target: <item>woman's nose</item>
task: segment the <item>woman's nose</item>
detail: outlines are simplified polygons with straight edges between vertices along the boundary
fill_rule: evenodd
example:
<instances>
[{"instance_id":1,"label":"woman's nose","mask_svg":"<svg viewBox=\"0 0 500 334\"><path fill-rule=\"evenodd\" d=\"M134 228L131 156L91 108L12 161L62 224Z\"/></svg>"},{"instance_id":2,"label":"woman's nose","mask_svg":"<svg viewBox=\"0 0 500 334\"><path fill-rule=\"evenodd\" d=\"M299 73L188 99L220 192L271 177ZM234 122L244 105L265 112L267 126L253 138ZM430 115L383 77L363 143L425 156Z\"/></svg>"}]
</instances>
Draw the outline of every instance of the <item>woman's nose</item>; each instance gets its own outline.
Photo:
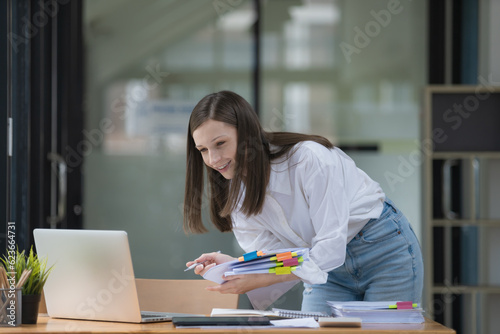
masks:
<instances>
[{"instance_id":1,"label":"woman's nose","mask_svg":"<svg viewBox=\"0 0 500 334\"><path fill-rule=\"evenodd\" d=\"M209 154L209 162L211 166L215 166L215 165L220 159L220 154L216 151L210 151Z\"/></svg>"}]
</instances>

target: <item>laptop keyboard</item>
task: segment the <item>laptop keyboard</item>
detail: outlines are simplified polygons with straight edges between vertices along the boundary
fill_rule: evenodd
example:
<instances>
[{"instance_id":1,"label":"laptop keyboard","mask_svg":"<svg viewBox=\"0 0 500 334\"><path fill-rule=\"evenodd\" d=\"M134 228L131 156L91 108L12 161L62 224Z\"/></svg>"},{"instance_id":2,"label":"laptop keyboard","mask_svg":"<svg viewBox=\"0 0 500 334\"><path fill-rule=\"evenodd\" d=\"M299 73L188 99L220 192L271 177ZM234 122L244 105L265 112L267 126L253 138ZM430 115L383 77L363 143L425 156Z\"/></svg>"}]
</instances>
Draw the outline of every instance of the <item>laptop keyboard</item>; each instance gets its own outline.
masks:
<instances>
[{"instance_id":1,"label":"laptop keyboard","mask_svg":"<svg viewBox=\"0 0 500 334\"><path fill-rule=\"evenodd\" d=\"M141 312L141 317L144 318L152 318L165 317L169 315L165 313L159 313L145 312Z\"/></svg>"},{"instance_id":2,"label":"laptop keyboard","mask_svg":"<svg viewBox=\"0 0 500 334\"><path fill-rule=\"evenodd\" d=\"M202 316L199 314L179 313L171 312L163 312L145 311L141 311L141 317L144 318L155 318L161 317L166 318L164 317L170 318L176 316L180 317L185 316Z\"/></svg>"}]
</instances>

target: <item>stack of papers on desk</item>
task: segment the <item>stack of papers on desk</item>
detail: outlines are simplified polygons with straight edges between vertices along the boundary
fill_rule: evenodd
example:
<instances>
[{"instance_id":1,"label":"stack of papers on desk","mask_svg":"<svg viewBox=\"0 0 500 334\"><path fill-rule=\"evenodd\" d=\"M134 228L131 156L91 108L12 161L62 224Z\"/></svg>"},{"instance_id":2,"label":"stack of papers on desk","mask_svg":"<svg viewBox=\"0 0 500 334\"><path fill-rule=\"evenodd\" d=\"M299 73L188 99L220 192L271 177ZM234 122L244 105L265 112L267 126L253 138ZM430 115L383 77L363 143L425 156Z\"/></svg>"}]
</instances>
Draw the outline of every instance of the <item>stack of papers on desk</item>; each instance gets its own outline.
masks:
<instances>
[{"instance_id":1,"label":"stack of papers on desk","mask_svg":"<svg viewBox=\"0 0 500 334\"><path fill-rule=\"evenodd\" d=\"M362 301L342 302L328 301L327 303L331 308L333 317L358 317L362 319L362 323L422 323L426 321L422 315L423 311L419 304L409 309L400 309L394 308L398 302L393 301L373 302Z\"/></svg>"}]
</instances>

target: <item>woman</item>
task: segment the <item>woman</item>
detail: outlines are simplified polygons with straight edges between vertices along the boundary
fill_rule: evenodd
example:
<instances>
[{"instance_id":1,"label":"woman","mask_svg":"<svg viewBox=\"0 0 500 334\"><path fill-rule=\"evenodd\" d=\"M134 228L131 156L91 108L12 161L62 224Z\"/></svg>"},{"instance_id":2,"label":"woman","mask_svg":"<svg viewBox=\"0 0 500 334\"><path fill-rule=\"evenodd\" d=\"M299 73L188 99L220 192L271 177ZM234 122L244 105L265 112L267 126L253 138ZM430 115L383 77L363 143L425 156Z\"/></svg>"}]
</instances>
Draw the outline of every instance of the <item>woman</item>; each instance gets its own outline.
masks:
<instances>
[{"instance_id":1,"label":"woman","mask_svg":"<svg viewBox=\"0 0 500 334\"><path fill-rule=\"evenodd\" d=\"M258 274L226 277L228 281L210 289L224 293L244 293L257 288L288 280L303 280L304 288L302 311L330 311L326 301L367 300L372 301L407 300L420 302L423 283L423 267L420 246L407 219L385 195L379 185L358 168L350 158L323 137L303 134L280 132L264 132L252 107L240 96L228 90L205 96L195 107L189 121L187 152L187 166L184 214L184 228L186 232L206 233L201 217L205 164L208 180L211 221L221 232L232 231L240 245L247 252L263 249L302 247L310 248L310 261L304 262L301 269L290 275ZM212 266L234 259L226 254L207 253L186 265L207 261L195 267L195 273L203 275Z\"/></svg>"}]
</instances>

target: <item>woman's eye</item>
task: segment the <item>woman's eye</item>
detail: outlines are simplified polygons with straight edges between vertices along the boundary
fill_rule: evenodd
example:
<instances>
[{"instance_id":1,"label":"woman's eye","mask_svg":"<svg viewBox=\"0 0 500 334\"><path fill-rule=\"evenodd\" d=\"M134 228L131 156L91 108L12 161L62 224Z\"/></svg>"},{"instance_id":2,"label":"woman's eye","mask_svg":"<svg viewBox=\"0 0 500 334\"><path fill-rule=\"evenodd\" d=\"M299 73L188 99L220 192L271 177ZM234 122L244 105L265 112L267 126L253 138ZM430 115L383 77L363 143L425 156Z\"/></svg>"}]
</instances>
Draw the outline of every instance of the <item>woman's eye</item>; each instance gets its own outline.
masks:
<instances>
[{"instance_id":1,"label":"woman's eye","mask_svg":"<svg viewBox=\"0 0 500 334\"><path fill-rule=\"evenodd\" d=\"M207 149L205 148L203 148L198 150L202 153L203 153L207 151Z\"/></svg>"},{"instance_id":2,"label":"woman's eye","mask_svg":"<svg viewBox=\"0 0 500 334\"><path fill-rule=\"evenodd\" d=\"M222 142L218 142L217 145L217 146L221 146L225 143L223 140Z\"/></svg>"}]
</instances>

